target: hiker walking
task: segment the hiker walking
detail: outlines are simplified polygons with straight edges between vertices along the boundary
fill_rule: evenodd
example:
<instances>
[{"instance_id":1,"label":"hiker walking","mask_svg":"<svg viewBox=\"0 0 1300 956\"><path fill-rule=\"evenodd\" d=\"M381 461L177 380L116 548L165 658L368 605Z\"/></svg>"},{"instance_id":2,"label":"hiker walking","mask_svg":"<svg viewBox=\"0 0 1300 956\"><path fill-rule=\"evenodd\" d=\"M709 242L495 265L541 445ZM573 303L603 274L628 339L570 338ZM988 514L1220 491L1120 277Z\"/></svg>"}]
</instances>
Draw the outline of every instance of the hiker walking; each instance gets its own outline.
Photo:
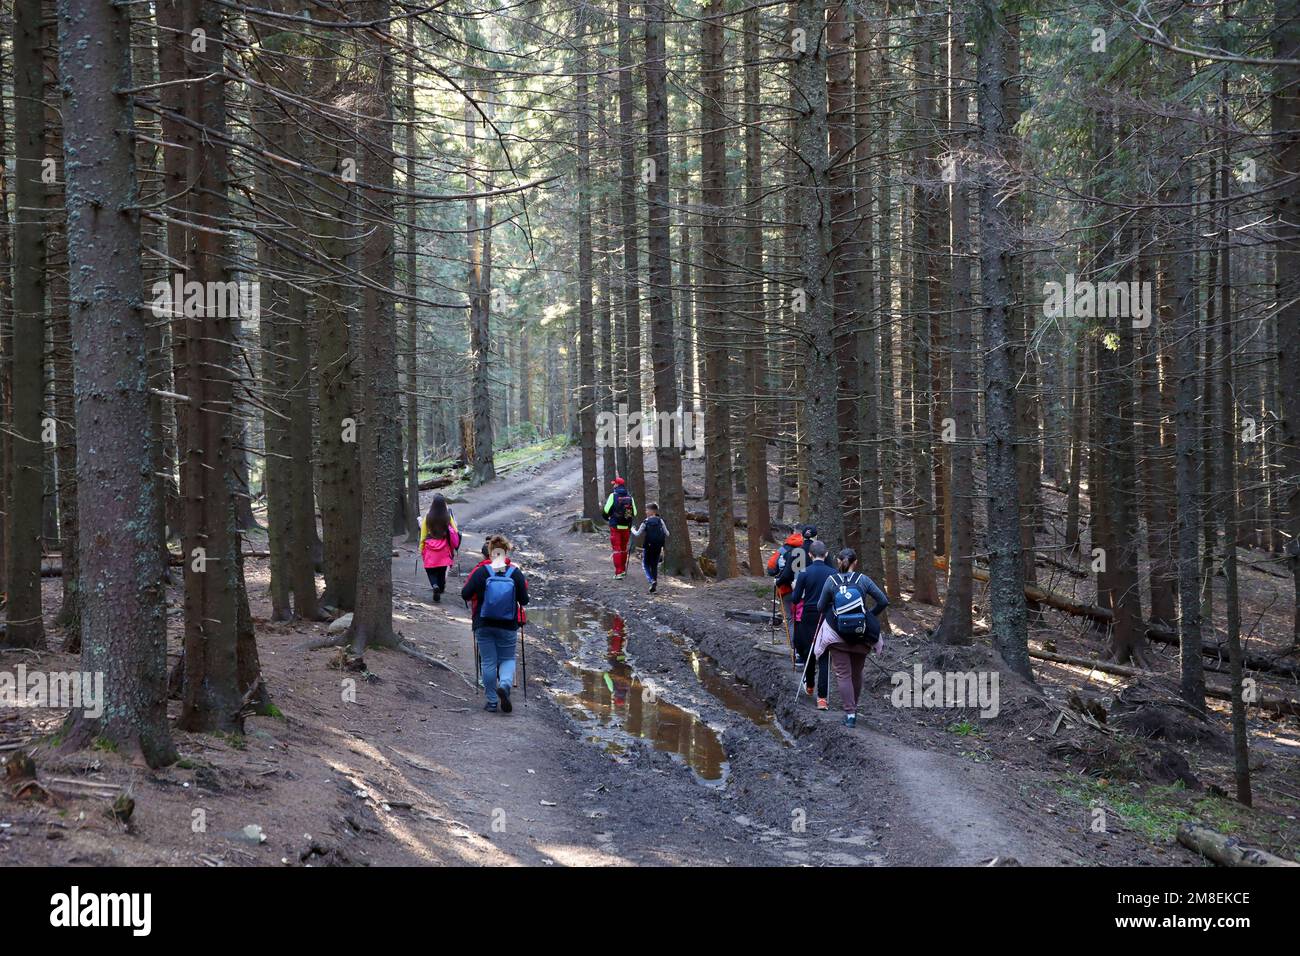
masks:
<instances>
[{"instance_id":1,"label":"hiker walking","mask_svg":"<svg viewBox=\"0 0 1300 956\"><path fill-rule=\"evenodd\" d=\"M812 662L812 650L819 617L814 605L819 602L827 579L834 573L834 569L826 562L827 548L823 541L813 541L807 549L810 559L808 566L796 576L790 597L794 605L795 631L794 643L796 668L802 673L805 692L809 697L816 693L816 706L818 710L828 710L829 657L824 655L816 659L815 668Z\"/></svg>"},{"instance_id":2,"label":"hiker walking","mask_svg":"<svg viewBox=\"0 0 1300 956\"><path fill-rule=\"evenodd\" d=\"M471 605L473 630L481 661L481 671L486 700L484 707L485 711L511 713L511 695L516 665L517 633L523 621L523 606L529 602L525 575L510 559L511 543L502 535L493 535L486 541L490 560L474 569L462 587L461 598Z\"/></svg>"},{"instance_id":3,"label":"hiker walking","mask_svg":"<svg viewBox=\"0 0 1300 956\"><path fill-rule=\"evenodd\" d=\"M649 586L649 592L654 593L657 588L658 566L662 558L662 552L669 534L666 524L659 515L659 509L657 503L649 503L646 508L647 514L645 520L631 533L642 540L642 564Z\"/></svg>"},{"instance_id":4,"label":"hiker walking","mask_svg":"<svg viewBox=\"0 0 1300 956\"><path fill-rule=\"evenodd\" d=\"M795 575L806 567L807 557L805 546L805 531L812 532L806 536L809 541L815 536L816 529L810 526L806 529L797 529L791 532L780 547L767 561L767 574L775 579L774 588L781 601L784 622L788 645L793 646L794 630L793 602L790 598Z\"/></svg>"},{"instance_id":5,"label":"hiker walking","mask_svg":"<svg viewBox=\"0 0 1300 956\"><path fill-rule=\"evenodd\" d=\"M445 498L442 494L435 494L426 515L421 523L420 540L419 546L423 564L433 592L433 601L438 604L446 587L447 569L454 564L457 552L461 542L461 537Z\"/></svg>"},{"instance_id":6,"label":"hiker walking","mask_svg":"<svg viewBox=\"0 0 1300 956\"><path fill-rule=\"evenodd\" d=\"M862 671L866 657L873 649L879 652L883 647L878 616L889 604L886 594L866 575L856 572L858 557L854 550L846 548L837 557L838 570L827 578L818 603L818 610L824 617L816 635L813 652L819 657L829 652L845 714L844 724L850 728L856 725L857 701L862 689ZM866 595L874 600L875 606L869 610L865 606Z\"/></svg>"},{"instance_id":7,"label":"hiker walking","mask_svg":"<svg viewBox=\"0 0 1300 956\"><path fill-rule=\"evenodd\" d=\"M637 515L635 500L627 489L625 480L622 476L614 478L612 490L605 503L603 513L609 524L615 580L625 578L627 564L628 548L632 524Z\"/></svg>"}]
</instances>

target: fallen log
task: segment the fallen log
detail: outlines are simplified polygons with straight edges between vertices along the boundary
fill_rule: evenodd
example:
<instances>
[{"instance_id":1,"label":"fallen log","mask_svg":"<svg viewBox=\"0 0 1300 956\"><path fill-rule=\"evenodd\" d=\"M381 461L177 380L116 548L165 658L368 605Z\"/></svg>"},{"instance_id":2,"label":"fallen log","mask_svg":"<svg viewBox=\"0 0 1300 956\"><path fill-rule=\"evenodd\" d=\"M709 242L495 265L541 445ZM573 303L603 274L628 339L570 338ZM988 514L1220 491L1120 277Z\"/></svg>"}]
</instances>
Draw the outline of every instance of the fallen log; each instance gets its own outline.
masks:
<instances>
[{"instance_id":1,"label":"fallen log","mask_svg":"<svg viewBox=\"0 0 1300 956\"><path fill-rule=\"evenodd\" d=\"M1109 609L1077 601L1055 592L1050 592L1032 585L1025 585L1026 599L1034 603L1041 604L1074 616L1086 617L1100 625L1109 626L1113 621L1113 612ZM1284 664L1274 659L1247 653L1242 660L1246 669L1284 676L1294 680L1300 680L1300 665ZM1180 644L1177 632L1161 625L1146 623L1145 635L1154 642L1174 646ZM1202 655L1220 660L1228 660L1227 646L1217 643L1202 646ZM975 566L971 572L975 580L987 583L990 575L986 569Z\"/></svg>"},{"instance_id":2,"label":"fallen log","mask_svg":"<svg viewBox=\"0 0 1300 956\"><path fill-rule=\"evenodd\" d=\"M1259 849L1243 845L1238 838L1227 836L1196 822L1183 822L1178 828L1176 840L1184 846L1197 852L1221 866L1238 867L1300 867L1300 862L1285 859Z\"/></svg>"},{"instance_id":3,"label":"fallen log","mask_svg":"<svg viewBox=\"0 0 1300 956\"><path fill-rule=\"evenodd\" d=\"M1029 648L1029 654L1031 658L1083 667L1118 676L1134 677L1155 676L1153 672L1141 669L1106 662Z\"/></svg>"},{"instance_id":4,"label":"fallen log","mask_svg":"<svg viewBox=\"0 0 1300 956\"><path fill-rule=\"evenodd\" d=\"M1284 664L1276 659L1248 653L1243 655L1243 665L1245 669L1279 675L1294 680L1300 680L1300 664L1292 665ZM1212 645L1202 645L1202 655L1226 662L1230 658L1225 644L1216 643ZM1177 635L1163 630L1157 633L1149 629L1147 635L1152 641L1172 646L1178 646L1179 642Z\"/></svg>"},{"instance_id":5,"label":"fallen log","mask_svg":"<svg viewBox=\"0 0 1300 956\"><path fill-rule=\"evenodd\" d=\"M1118 676L1139 678L1144 677L1154 678L1161 676L1153 671L1107 662L1029 648L1029 654L1031 658L1087 668ZM1261 698L1248 702L1247 706L1256 707L1278 716L1300 716L1300 701L1286 697L1272 698ZM1205 695L1214 700L1231 701L1232 697L1230 690L1206 684Z\"/></svg>"},{"instance_id":6,"label":"fallen log","mask_svg":"<svg viewBox=\"0 0 1300 956\"><path fill-rule=\"evenodd\" d=\"M752 623L762 624L771 626L780 622L779 616L774 615L769 611L730 610L726 610L723 615L729 619Z\"/></svg>"},{"instance_id":7,"label":"fallen log","mask_svg":"<svg viewBox=\"0 0 1300 956\"><path fill-rule=\"evenodd\" d=\"M707 523L711 520L709 512L700 510L687 510L685 514L688 520L699 523ZM739 528L747 528L747 519L733 516L734 527Z\"/></svg>"},{"instance_id":8,"label":"fallen log","mask_svg":"<svg viewBox=\"0 0 1300 956\"><path fill-rule=\"evenodd\" d=\"M420 491L426 491L449 486L462 476L454 475L449 475L437 476L421 481L418 486Z\"/></svg>"}]
</instances>

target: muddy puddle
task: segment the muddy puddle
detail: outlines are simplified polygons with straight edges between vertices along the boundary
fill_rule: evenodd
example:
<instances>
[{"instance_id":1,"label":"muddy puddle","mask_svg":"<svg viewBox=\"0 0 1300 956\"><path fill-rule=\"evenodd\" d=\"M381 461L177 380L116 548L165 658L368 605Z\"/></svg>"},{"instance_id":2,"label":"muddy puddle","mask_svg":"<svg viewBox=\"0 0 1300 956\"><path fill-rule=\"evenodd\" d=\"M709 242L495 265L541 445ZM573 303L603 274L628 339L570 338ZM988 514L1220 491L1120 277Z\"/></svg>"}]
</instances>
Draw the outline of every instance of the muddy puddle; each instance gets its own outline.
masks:
<instances>
[{"instance_id":1,"label":"muddy puddle","mask_svg":"<svg viewBox=\"0 0 1300 956\"><path fill-rule=\"evenodd\" d=\"M724 784L728 768L726 755L717 732L697 715L665 699L653 679L643 680L636 670L628 646L628 629L625 620L616 613L582 600L563 608L530 609L529 620L554 634L574 656L564 666L577 680L573 690L557 689L559 700L587 723L588 739L616 756L625 753L632 737L648 742L657 750L669 753L683 760L702 782L717 786ZM679 636L668 633L669 638L683 650L702 688L728 709L785 739L771 713L736 680L723 672L711 658L687 648Z\"/></svg>"}]
</instances>

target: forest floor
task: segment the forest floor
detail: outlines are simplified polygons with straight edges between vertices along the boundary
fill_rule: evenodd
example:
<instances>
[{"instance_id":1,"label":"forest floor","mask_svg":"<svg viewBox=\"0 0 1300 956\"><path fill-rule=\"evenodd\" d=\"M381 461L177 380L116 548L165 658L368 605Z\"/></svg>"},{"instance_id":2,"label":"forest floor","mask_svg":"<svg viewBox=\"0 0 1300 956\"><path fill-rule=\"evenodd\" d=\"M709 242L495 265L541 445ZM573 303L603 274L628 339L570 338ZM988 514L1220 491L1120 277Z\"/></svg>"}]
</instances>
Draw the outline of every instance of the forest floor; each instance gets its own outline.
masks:
<instances>
[{"instance_id":1,"label":"forest floor","mask_svg":"<svg viewBox=\"0 0 1300 956\"><path fill-rule=\"evenodd\" d=\"M570 531L581 504L580 459L570 451L532 464L454 501L466 542L442 604L433 604L413 546L394 539L397 629L442 667L396 651L369 650L360 671L335 648L310 649L325 636L325 624L268 622L266 562L246 564L264 674L279 717L251 717L242 737L175 733L181 762L154 772L107 750L61 755L49 742L63 715L54 711L0 712L0 756L19 747L32 754L52 797L45 802L0 798L0 864L253 865L441 864L638 865L1156 864L1197 866L1204 861L1172 840L1178 821L1194 818L1284 856L1297 857L1300 840L1300 720L1251 713L1256 805L1250 811L1220 795L1232 787L1226 713L1216 702L1208 721L1194 720L1168 703L1169 654L1156 660L1163 676L1139 682L1036 660L1037 686L1003 678L998 714L892 706L890 674L901 670L988 670L987 647L944 648L928 639L940 610L898 597L881 669L869 663L857 729L842 727L835 690L827 714L795 694L796 679L779 629L724 618L725 610L763 611L770 606L770 578L693 582L665 578L652 596L635 562L625 580L613 581L607 536ZM530 581L526 700L516 691L514 714L487 714L475 689L468 615L457 593L485 532L509 534ZM1100 656L1101 637L1055 611L1036 625L1032 644L1083 657ZM1264 635L1272 626L1267 573L1245 571L1243 617ZM68 654L0 652L0 669L75 670L78 660ZM113 820L107 808L121 789L136 801L129 825ZM1070 708L1070 695L1109 711L1107 724ZM58 579L47 579L46 607L58 607ZM691 461L687 492L698 495L703 479ZM179 651L179 606L172 615L172 653ZM1263 637L1251 639L1252 654L1268 648ZM1267 691L1297 693L1293 682ZM62 637L50 623L51 647Z\"/></svg>"}]
</instances>

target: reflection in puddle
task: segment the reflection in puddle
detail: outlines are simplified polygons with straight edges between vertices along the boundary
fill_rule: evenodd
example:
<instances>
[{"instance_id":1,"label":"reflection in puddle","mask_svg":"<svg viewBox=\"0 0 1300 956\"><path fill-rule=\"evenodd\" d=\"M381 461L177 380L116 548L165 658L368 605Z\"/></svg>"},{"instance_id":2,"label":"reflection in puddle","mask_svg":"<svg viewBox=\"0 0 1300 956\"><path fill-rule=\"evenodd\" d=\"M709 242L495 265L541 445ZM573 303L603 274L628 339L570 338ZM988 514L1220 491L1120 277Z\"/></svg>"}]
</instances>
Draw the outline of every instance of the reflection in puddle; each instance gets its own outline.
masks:
<instances>
[{"instance_id":1,"label":"reflection in puddle","mask_svg":"<svg viewBox=\"0 0 1300 956\"><path fill-rule=\"evenodd\" d=\"M576 659L564 664L580 683L573 692L556 694L573 710L592 721L588 741L602 744L607 752L622 755L626 750L627 735L650 742L657 750L679 755L703 781L718 783L724 780L727 770L726 755L716 732L698 716L663 699L657 688L637 677L628 654L626 624L620 615L580 601L568 607L530 610L530 619L549 630L573 652ZM725 706L762 726L774 727L772 716L761 704L750 697L707 656L691 652L690 663L702 686Z\"/></svg>"}]
</instances>

